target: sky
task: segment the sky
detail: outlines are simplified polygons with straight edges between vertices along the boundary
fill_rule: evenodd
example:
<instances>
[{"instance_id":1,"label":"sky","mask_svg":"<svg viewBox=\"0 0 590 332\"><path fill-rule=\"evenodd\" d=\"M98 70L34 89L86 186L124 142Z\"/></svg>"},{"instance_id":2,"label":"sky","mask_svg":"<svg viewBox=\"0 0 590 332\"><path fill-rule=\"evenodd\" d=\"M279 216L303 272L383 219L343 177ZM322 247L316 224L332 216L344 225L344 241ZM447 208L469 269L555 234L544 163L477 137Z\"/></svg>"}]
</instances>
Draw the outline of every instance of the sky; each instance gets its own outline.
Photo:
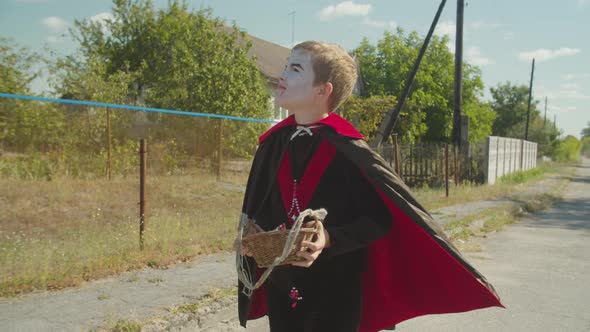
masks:
<instances>
[{"instance_id":1,"label":"sky","mask_svg":"<svg viewBox=\"0 0 590 332\"><path fill-rule=\"evenodd\" d=\"M489 0L467 1L464 13L464 60L480 67L485 88L484 99L491 100L489 89L505 82L529 85L532 59L536 58L533 86L533 98L539 101L539 108L543 113L547 97L547 119L557 119L557 125L565 134L580 137L580 131L590 123L590 12L590 0L563 0L559 1L537 0ZM190 10L209 6L213 11L213 15L222 18L230 24L235 21L237 25L251 35L288 47L305 40L319 40L337 43L349 50L355 49L365 36L374 44L382 37L385 30L395 30L397 26L407 31L417 31L422 37L426 35L440 2L433 0L314 1L276 0L187 0ZM42 53L46 47L61 55L71 54L77 45L66 34L75 19L101 20L110 16L112 2L104 0L0 0L0 36L14 39L17 44ZM451 36L450 50L454 52L456 1L449 0L446 4L435 34ZM33 91L40 93L49 90L45 75L33 83ZM167 0L154 0L155 8L165 8Z\"/></svg>"}]
</instances>

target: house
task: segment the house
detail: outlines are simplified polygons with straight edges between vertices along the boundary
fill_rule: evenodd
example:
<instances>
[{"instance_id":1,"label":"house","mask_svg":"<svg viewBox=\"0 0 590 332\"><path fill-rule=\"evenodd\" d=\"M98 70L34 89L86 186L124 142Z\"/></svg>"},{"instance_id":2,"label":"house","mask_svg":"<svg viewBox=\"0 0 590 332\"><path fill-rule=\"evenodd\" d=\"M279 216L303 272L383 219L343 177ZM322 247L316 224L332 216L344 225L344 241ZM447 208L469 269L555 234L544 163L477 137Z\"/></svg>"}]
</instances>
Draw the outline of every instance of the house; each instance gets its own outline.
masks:
<instances>
[{"instance_id":1,"label":"house","mask_svg":"<svg viewBox=\"0 0 590 332\"><path fill-rule=\"evenodd\" d=\"M274 120L282 120L288 116L288 110L278 106L274 101L274 96L279 80L281 74L288 58L291 52L292 51L288 48L250 35L246 35L252 43L252 46L249 51L249 54L256 57L256 63L265 81L265 85L272 97L270 101L271 107L270 111Z\"/></svg>"}]
</instances>

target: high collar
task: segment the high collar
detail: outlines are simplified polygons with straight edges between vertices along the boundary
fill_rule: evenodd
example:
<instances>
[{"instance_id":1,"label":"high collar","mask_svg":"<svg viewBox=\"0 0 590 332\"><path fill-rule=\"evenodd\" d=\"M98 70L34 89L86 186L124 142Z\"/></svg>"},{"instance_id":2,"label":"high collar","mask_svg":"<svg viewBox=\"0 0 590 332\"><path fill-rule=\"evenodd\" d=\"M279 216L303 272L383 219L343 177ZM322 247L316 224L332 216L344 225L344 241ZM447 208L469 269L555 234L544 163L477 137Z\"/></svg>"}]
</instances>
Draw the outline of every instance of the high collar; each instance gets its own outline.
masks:
<instances>
[{"instance_id":1,"label":"high collar","mask_svg":"<svg viewBox=\"0 0 590 332\"><path fill-rule=\"evenodd\" d=\"M308 124L304 126L324 125L328 126L334 129L340 135L352 138L359 139L365 139L356 129L353 125L340 116L332 112L328 116L317 122L312 124ZM297 126L294 115L291 115L275 125L262 135L259 138L259 144L260 144L273 133L278 130L285 127L292 126Z\"/></svg>"}]
</instances>

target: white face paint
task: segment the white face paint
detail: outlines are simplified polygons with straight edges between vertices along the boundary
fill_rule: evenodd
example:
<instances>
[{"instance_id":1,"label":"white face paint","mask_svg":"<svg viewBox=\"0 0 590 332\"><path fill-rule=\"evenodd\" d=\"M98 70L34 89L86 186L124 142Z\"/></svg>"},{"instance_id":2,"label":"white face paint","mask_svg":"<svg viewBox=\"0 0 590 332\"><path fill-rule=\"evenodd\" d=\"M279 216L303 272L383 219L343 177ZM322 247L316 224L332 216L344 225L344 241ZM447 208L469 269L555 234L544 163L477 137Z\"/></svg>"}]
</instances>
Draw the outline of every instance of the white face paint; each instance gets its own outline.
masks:
<instances>
[{"instance_id":1,"label":"white face paint","mask_svg":"<svg viewBox=\"0 0 590 332\"><path fill-rule=\"evenodd\" d=\"M307 112L317 108L320 99L318 96L318 87L313 86L315 75L312 62L311 55L305 51L297 49L292 52L284 69L281 75L276 92L275 100L278 105L287 109L294 113Z\"/></svg>"}]
</instances>

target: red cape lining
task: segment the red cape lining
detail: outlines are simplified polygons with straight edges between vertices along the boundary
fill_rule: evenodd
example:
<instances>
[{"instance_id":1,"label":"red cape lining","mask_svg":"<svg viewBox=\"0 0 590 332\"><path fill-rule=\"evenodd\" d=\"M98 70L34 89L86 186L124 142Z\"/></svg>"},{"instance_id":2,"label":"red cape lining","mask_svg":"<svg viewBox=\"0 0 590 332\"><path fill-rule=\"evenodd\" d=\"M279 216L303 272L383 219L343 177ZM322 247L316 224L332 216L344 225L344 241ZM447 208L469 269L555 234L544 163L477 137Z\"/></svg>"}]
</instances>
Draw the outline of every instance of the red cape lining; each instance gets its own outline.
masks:
<instances>
[{"instance_id":1,"label":"red cape lining","mask_svg":"<svg viewBox=\"0 0 590 332\"><path fill-rule=\"evenodd\" d=\"M376 186L372 184L383 200L391 213L391 228L389 233L369 246L369 268L363 277L363 305L360 332L378 331L408 319L422 315L461 312L495 306L504 307L492 292L442 247L423 229L381 192ZM253 294L249 319L261 317L267 313L263 286ZM332 112L324 123L331 126L335 123L337 132L347 132L349 137L363 138L347 121ZM275 131L283 127L295 124L294 117L290 116L259 138L261 143ZM304 195L311 198L312 192ZM316 189L307 187L307 191Z\"/></svg>"}]
</instances>

